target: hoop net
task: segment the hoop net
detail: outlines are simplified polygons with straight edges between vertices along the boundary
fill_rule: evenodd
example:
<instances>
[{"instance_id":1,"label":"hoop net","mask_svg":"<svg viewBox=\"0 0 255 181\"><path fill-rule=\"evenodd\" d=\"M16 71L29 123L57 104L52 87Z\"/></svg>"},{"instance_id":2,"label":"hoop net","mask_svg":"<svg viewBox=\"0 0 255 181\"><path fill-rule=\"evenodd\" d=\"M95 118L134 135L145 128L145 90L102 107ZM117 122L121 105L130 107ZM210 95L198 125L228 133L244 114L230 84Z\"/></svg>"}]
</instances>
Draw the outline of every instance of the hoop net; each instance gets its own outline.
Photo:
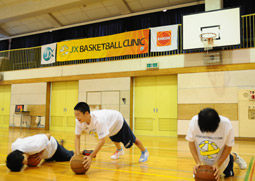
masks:
<instances>
[{"instance_id":1,"label":"hoop net","mask_svg":"<svg viewBox=\"0 0 255 181\"><path fill-rule=\"evenodd\" d=\"M202 33L201 35L200 33L200 38L202 42L204 45L204 50L207 51L213 49L214 43L215 38L216 40L216 34L214 33Z\"/></svg>"}]
</instances>

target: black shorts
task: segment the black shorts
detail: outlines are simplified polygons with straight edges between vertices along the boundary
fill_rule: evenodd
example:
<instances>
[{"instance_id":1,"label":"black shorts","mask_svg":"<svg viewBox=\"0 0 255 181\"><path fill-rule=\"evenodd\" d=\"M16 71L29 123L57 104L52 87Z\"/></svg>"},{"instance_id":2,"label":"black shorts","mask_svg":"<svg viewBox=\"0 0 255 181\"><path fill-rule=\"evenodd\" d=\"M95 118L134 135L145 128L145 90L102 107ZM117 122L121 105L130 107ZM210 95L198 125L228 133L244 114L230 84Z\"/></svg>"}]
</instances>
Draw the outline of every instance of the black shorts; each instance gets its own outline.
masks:
<instances>
[{"instance_id":1,"label":"black shorts","mask_svg":"<svg viewBox=\"0 0 255 181\"><path fill-rule=\"evenodd\" d=\"M123 124L123 125L119 132L115 135L110 137L110 139L114 142L122 142L125 148L130 148L136 140L136 138L128 125L125 120L125 118Z\"/></svg>"},{"instance_id":2,"label":"black shorts","mask_svg":"<svg viewBox=\"0 0 255 181\"><path fill-rule=\"evenodd\" d=\"M51 158L47 159L44 160L49 161L55 161L60 162L65 161L69 161L74 154L74 152L72 151L70 151L66 149L57 142L57 149L53 156Z\"/></svg>"},{"instance_id":3,"label":"black shorts","mask_svg":"<svg viewBox=\"0 0 255 181\"><path fill-rule=\"evenodd\" d=\"M234 159L232 155L231 154L229 155L230 159L229 162L226 168L223 173L225 174L225 178L226 177L234 176L233 166L234 162L233 164L234 160Z\"/></svg>"}]
</instances>

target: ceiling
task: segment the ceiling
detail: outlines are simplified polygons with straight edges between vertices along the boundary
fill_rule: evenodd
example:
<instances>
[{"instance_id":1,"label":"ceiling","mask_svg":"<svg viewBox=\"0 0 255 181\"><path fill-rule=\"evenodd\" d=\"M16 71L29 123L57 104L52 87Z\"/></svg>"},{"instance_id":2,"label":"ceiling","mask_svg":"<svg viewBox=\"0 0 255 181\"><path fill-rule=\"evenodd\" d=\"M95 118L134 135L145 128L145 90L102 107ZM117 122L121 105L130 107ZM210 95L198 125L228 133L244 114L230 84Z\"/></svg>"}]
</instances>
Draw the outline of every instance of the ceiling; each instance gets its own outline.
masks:
<instances>
[{"instance_id":1,"label":"ceiling","mask_svg":"<svg viewBox=\"0 0 255 181\"><path fill-rule=\"evenodd\" d=\"M106 20L114 19L142 14L159 11L166 9L171 9L204 3L204 1L196 0L0 0L0 39L5 39L19 37L28 35L38 33L60 29L103 21Z\"/></svg>"}]
</instances>

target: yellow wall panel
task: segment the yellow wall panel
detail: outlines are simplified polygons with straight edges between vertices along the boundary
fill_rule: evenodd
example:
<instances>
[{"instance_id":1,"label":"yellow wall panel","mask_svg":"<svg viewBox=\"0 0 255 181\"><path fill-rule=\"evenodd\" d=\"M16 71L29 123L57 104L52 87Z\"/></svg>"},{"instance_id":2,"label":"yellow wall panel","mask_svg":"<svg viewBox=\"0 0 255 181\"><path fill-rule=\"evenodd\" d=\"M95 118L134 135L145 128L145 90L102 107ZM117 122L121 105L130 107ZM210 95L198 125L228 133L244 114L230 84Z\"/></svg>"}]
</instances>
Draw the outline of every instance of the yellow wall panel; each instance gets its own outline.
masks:
<instances>
[{"instance_id":1,"label":"yellow wall panel","mask_svg":"<svg viewBox=\"0 0 255 181\"><path fill-rule=\"evenodd\" d=\"M149 118L135 118L135 130L138 131L153 131L153 119Z\"/></svg>"},{"instance_id":2,"label":"yellow wall panel","mask_svg":"<svg viewBox=\"0 0 255 181\"><path fill-rule=\"evenodd\" d=\"M66 115L68 116L72 116L74 119L74 108L75 106L78 102L78 81L70 81L72 82L67 82L66 95L65 93L66 97L65 105L66 109Z\"/></svg>"},{"instance_id":3,"label":"yellow wall panel","mask_svg":"<svg viewBox=\"0 0 255 181\"><path fill-rule=\"evenodd\" d=\"M135 100L135 105L134 109L135 113L135 117L143 118L144 117L148 118L152 118L154 117L155 109L155 79L156 81L155 77L138 77L140 78L135 78L135 94L134 92Z\"/></svg>"},{"instance_id":4,"label":"yellow wall panel","mask_svg":"<svg viewBox=\"0 0 255 181\"><path fill-rule=\"evenodd\" d=\"M74 111L74 107L78 102L78 81L71 81L69 82L60 82L52 83L51 110L51 120L50 129L59 131L57 130L73 131L74 129L75 120ZM70 123L72 119L73 123Z\"/></svg>"},{"instance_id":5,"label":"yellow wall panel","mask_svg":"<svg viewBox=\"0 0 255 181\"><path fill-rule=\"evenodd\" d=\"M5 128L9 127L10 113L10 107L11 91L11 86L9 85L3 85L5 86L0 86L0 127L5 127Z\"/></svg>"},{"instance_id":6,"label":"yellow wall panel","mask_svg":"<svg viewBox=\"0 0 255 181\"><path fill-rule=\"evenodd\" d=\"M135 101L134 99L135 107L134 105L135 129L135 133L143 135L166 136L177 136L177 77L174 75L170 76L145 77L139 77L135 79L135 86L134 93Z\"/></svg>"},{"instance_id":7,"label":"yellow wall panel","mask_svg":"<svg viewBox=\"0 0 255 181\"><path fill-rule=\"evenodd\" d=\"M66 82L56 82L52 83L51 101L51 116L63 116L65 106L66 90Z\"/></svg>"}]
</instances>

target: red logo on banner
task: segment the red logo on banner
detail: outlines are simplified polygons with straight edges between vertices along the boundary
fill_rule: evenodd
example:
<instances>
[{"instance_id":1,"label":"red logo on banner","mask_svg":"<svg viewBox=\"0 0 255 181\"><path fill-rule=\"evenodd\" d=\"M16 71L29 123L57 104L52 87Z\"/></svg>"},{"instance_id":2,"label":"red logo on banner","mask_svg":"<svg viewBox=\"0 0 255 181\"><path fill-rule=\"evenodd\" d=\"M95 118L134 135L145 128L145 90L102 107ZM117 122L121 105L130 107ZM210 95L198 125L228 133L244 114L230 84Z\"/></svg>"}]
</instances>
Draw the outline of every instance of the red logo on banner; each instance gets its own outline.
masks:
<instances>
[{"instance_id":1,"label":"red logo on banner","mask_svg":"<svg viewBox=\"0 0 255 181\"><path fill-rule=\"evenodd\" d=\"M171 45L171 31L160 31L162 32L157 32L157 46L167 46Z\"/></svg>"}]
</instances>

